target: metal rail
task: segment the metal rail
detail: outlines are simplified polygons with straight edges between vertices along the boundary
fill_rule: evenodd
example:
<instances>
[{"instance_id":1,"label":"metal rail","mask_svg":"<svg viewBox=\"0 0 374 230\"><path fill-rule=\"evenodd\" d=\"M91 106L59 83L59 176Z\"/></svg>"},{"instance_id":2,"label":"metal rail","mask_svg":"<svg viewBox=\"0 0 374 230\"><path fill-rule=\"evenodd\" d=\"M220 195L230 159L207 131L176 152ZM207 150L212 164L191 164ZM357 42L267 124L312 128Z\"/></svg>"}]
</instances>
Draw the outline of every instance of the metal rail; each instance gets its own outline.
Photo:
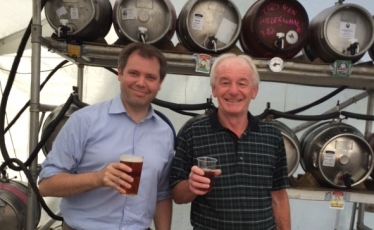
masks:
<instances>
[{"instance_id":1,"label":"metal rail","mask_svg":"<svg viewBox=\"0 0 374 230\"><path fill-rule=\"evenodd\" d=\"M302 63L290 60L284 62L284 69L280 72L276 73L271 71L268 66L269 59L253 59L258 69L262 81L266 81L297 84L313 86L334 87L347 86L353 89L374 89L374 68L373 63L369 63L354 65L352 73L349 77L343 78L333 77L332 68L329 64L324 64ZM107 45L91 43L83 43L81 46L81 57L72 57L68 55L68 44L63 40L57 40L51 37L46 38L40 37L41 45L46 48L51 52L54 52L75 63L90 66L100 66L117 68L117 58L123 46L113 45ZM208 76L207 74L203 74L195 71L196 64L194 53L181 53L166 51L164 54L168 61L168 74L174 74L187 75Z\"/></svg>"}]
</instances>

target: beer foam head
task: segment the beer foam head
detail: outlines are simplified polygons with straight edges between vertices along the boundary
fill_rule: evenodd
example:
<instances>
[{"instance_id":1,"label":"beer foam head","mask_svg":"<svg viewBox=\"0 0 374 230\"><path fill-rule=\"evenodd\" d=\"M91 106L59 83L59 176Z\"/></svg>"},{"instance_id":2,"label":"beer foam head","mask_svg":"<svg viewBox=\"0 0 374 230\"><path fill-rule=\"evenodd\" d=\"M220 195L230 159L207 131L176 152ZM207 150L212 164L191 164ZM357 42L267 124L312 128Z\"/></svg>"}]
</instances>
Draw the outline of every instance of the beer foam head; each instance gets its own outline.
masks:
<instances>
[{"instance_id":1,"label":"beer foam head","mask_svg":"<svg viewBox=\"0 0 374 230\"><path fill-rule=\"evenodd\" d=\"M143 162L143 156L133 155L121 155L120 157L120 161L133 162Z\"/></svg>"}]
</instances>

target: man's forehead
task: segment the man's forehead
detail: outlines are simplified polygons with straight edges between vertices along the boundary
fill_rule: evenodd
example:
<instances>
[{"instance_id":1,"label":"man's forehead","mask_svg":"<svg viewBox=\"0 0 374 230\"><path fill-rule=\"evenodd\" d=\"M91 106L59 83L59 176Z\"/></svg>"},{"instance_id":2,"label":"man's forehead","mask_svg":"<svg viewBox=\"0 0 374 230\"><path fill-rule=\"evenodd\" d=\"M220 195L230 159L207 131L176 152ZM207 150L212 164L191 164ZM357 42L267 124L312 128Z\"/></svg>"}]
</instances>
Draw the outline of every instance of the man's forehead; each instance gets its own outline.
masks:
<instances>
[{"instance_id":1,"label":"man's forehead","mask_svg":"<svg viewBox=\"0 0 374 230\"><path fill-rule=\"evenodd\" d=\"M238 57L233 57L222 61L219 65L218 67L220 67L224 69L227 68L238 68L252 70L248 62L243 59Z\"/></svg>"},{"instance_id":2,"label":"man's forehead","mask_svg":"<svg viewBox=\"0 0 374 230\"><path fill-rule=\"evenodd\" d=\"M250 75L251 72L252 74L252 69L251 67L245 60L238 58L239 59L225 60L217 67L217 75L220 75L221 73L228 72L244 72L248 74L246 75Z\"/></svg>"}]
</instances>

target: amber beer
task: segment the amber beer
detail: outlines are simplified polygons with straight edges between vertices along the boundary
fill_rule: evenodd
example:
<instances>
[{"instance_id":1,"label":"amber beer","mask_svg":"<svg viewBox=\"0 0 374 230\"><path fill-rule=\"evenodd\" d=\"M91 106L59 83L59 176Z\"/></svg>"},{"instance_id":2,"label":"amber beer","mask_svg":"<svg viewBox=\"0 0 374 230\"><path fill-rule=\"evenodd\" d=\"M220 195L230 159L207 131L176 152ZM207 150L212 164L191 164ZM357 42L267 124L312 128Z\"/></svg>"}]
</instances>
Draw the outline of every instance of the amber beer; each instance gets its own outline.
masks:
<instances>
[{"instance_id":1,"label":"amber beer","mask_svg":"<svg viewBox=\"0 0 374 230\"><path fill-rule=\"evenodd\" d=\"M143 156L131 155L121 155L120 158L120 162L132 168L132 172L128 173L134 180L131 184L131 188L127 188L123 187L126 191L125 195L129 196L133 196L137 195L140 182L141 174L143 163Z\"/></svg>"},{"instance_id":2,"label":"amber beer","mask_svg":"<svg viewBox=\"0 0 374 230\"><path fill-rule=\"evenodd\" d=\"M204 177L206 177L210 179L209 189L204 189L204 191L210 192L212 189L213 187L214 173L215 175L214 171L216 168L217 159L210 157L203 156L203 157L197 157L198 167L204 171Z\"/></svg>"},{"instance_id":3,"label":"amber beer","mask_svg":"<svg viewBox=\"0 0 374 230\"><path fill-rule=\"evenodd\" d=\"M214 170L208 169L204 168L206 169L203 169L204 173L204 177L206 177L210 179L209 189L208 187L207 191L210 192L212 190L214 178Z\"/></svg>"}]
</instances>

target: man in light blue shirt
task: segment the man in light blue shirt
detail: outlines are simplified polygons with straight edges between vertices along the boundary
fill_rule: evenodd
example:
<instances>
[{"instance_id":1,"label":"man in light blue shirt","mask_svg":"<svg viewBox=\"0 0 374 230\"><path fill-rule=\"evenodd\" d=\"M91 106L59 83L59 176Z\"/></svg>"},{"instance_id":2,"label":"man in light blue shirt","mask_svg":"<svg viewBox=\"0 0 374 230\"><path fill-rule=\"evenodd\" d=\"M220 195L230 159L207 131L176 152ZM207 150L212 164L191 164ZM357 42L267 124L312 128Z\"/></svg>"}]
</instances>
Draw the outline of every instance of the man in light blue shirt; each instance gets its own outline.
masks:
<instances>
[{"instance_id":1,"label":"man in light blue shirt","mask_svg":"<svg viewBox=\"0 0 374 230\"><path fill-rule=\"evenodd\" d=\"M60 131L53 144L52 149L42 165L42 170L39 175L39 189L42 196L62 197L60 207L64 222L63 229L90 230L116 229L123 230L139 230L149 228L153 218L156 230L170 230L172 207L168 176L173 155L174 135L169 125L156 114L151 105L151 101L156 97L166 73L166 59L160 51L150 45L139 43L132 43L124 48L120 55L118 63L118 78L122 92L114 99L86 107L73 113ZM124 153L144 156L144 161L138 194L134 196L124 196L126 189L131 187L132 177L128 175L131 168L119 162L119 156Z\"/></svg>"}]
</instances>

